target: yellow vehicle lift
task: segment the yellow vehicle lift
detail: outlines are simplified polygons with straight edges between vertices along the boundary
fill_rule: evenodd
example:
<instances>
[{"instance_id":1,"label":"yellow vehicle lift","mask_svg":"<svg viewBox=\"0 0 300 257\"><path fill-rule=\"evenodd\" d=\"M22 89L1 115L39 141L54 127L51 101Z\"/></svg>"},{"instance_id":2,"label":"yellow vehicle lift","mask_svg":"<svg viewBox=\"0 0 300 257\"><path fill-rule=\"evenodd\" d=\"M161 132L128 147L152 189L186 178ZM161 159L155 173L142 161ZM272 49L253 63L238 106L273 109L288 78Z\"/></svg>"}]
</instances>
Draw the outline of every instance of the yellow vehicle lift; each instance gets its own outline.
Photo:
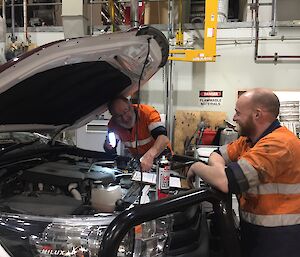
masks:
<instances>
[{"instance_id":1,"label":"yellow vehicle lift","mask_svg":"<svg viewBox=\"0 0 300 257\"><path fill-rule=\"evenodd\" d=\"M171 49L169 52L169 60L177 61L196 62L214 62L216 59L216 46L217 26L218 4L218 0L205 0L205 14L204 45L204 49ZM182 22L180 21L179 25L179 29L176 36L177 45L181 46L183 45L183 41ZM182 15L182 0L180 0L179 15Z\"/></svg>"}]
</instances>

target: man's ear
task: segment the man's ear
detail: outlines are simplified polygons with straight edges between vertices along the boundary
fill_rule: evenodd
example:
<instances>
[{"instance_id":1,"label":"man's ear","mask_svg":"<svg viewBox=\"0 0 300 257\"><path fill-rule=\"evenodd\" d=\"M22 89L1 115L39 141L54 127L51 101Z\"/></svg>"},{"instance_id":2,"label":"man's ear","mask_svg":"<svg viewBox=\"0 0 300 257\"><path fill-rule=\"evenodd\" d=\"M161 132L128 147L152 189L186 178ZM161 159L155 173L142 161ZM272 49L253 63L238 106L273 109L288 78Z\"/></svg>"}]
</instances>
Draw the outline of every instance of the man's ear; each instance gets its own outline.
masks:
<instances>
[{"instance_id":1,"label":"man's ear","mask_svg":"<svg viewBox=\"0 0 300 257\"><path fill-rule=\"evenodd\" d=\"M254 118L256 119L260 119L262 116L262 109L260 108L256 108L254 111Z\"/></svg>"}]
</instances>

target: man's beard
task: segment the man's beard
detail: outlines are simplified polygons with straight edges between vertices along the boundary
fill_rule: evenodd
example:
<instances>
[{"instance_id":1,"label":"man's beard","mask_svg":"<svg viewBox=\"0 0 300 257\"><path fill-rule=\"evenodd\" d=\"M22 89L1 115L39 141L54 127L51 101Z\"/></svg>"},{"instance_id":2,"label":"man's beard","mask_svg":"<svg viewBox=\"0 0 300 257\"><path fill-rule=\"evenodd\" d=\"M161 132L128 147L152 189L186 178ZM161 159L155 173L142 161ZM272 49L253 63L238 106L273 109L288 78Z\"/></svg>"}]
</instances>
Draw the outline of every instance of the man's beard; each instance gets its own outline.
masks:
<instances>
[{"instance_id":1,"label":"man's beard","mask_svg":"<svg viewBox=\"0 0 300 257\"><path fill-rule=\"evenodd\" d=\"M243 125L239 124L238 125L238 131L240 136L250 137L254 132L255 130L255 126L252 120L251 121L251 116L249 116L249 117Z\"/></svg>"},{"instance_id":2,"label":"man's beard","mask_svg":"<svg viewBox=\"0 0 300 257\"><path fill-rule=\"evenodd\" d=\"M131 112L131 115L132 119L128 122L130 123L125 123L121 121L119 121L119 125L124 128L128 129L132 129L134 127L136 120L136 114L133 108L132 108L130 112Z\"/></svg>"}]
</instances>

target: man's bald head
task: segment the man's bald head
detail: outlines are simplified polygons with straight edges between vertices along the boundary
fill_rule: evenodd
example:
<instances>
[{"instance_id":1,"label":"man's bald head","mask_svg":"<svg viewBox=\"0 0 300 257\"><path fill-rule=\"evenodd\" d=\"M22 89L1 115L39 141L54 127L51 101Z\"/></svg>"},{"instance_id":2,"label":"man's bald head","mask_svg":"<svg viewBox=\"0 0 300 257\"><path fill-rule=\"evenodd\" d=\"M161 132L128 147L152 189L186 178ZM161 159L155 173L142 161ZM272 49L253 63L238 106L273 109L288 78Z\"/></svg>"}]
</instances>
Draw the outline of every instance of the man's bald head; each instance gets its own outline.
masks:
<instances>
[{"instance_id":1,"label":"man's bald head","mask_svg":"<svg viewBox=\"0 0 300 257\"><path fill-rule=\"evenodd\" d=\"M279 109L280 105L277 97L271 90L259 88L257 88L248 91L241 95L238 100L235 107L236 112L233 118L233 120L237 123L239 132L241 136L245 136L251 139L252 142L255 142L261 135L276 119L279 113Z\"/></svg>"},{"instance_id":2,"label":"man's bald head","mask_svg":"<svg viewBox=\"0 0 300 257\"><path fill-rule=\"evenodd\" d=\"M249 101L253 108L260 108L265 111L269 113L272 117L276 119L279 113L280 105L280 103L278 97L271 90L267 89L259 88L255 88L257 89L250 90L244 93L241 97L246 97Z\"/></svg>"}]
</instances>

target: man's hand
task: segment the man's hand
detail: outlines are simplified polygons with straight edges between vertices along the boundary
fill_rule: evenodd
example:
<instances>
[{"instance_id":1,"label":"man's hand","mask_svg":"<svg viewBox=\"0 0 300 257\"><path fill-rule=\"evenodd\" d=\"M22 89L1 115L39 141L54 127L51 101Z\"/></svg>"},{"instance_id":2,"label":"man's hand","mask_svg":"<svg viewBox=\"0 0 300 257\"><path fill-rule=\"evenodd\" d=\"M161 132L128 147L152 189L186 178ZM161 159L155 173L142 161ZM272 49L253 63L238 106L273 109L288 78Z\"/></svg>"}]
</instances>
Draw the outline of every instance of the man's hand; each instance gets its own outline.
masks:
<instances>
[{"instance_id":1,"label":"man's hand","mask_svg":"<svg viewBox=\"0 0 300 257\"><path fill-rule=\"evenodd\" d=\"M109 141L107 138L105 141L105 146L108 150L112 150L113 148L109 142Z\"/></svg>"},{"instance_id":2,"label":"man's hand","mask_svg":"<svg viewBox=\"0 0 300 257\"><path fill-rule=\"evenodd\" d=\"M105 151L106 152L112 154L116 154L116 147L113 147L109 142L108 137L106 137L106 140L104 142L103 147ZM117 143L119 142L117 141L116 141Z\"/></svg>"},{"instance_id":3,"label":"man's hand","mask_svg":"<svg viewBox=\"0 0 300 257\"><path fill-rule=\"evenodd\" d=\"M195 174L193 168L193 164L189 169L186 176L187 176L187 179L188 185L190 188L194 188L193 182L195 181Z\"/></svg>"},{"instance_id":4,"label":"man's hand","mask_svg":"<svg viewBox=\"0 0 300 257\"><path fill-rule=\"evenodd\" d=\"M228 183L227 176L226 176L224 164L222 163L217 162L212 166L207 165L201 162L195 162L190 168L187 175L187 180L190 187L192 187L192 183L196 177L194 176L198 176L206 182L219 190L225 193L228 193Z\"/></svg>"},{"instance_id":5,"label":"man's hand","mask_svg":"<svg viewBox=\"0 0 300 257\"><path fill-rule=\"evenodd\" d=\"M154 159L160 155L161 153L167 146L169 142L169 138L164 135L159 135L155 141L153 146L144 154L140 160L141 164L142 171L146 171L147 172L151 170L153 163Z\"/></svg>"},{"instance_id":6,"label":"man's hand","mask_svg":"<svg viewBox=\"0 0 300 257\"><path fill-rule=\"evenodd\" d=\"M141 164L141 167L142 171L149 172L151 169L153 165L154 158L149 154L145 153L147 154L144 154L140 160Z\"/></svg>"}]
</instances>

